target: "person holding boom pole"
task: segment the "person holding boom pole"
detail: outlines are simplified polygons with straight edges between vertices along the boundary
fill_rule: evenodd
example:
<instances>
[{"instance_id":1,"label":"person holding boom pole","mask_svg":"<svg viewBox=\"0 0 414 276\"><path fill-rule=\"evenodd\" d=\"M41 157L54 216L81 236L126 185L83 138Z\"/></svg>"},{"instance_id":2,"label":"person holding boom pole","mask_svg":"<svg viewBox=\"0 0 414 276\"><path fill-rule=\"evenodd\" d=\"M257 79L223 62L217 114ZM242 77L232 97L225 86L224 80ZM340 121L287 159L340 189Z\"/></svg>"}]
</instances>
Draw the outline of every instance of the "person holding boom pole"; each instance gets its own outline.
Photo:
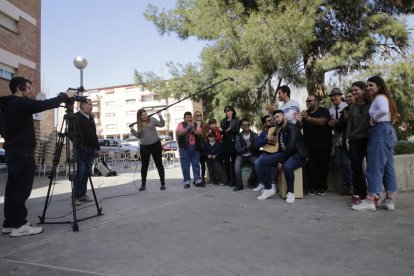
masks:
<instances>
[{"instance_id":1,"label":"person holding boom pole","mask_svg":"<svg viewBox=\"0 0 414 276\"><path fill-rule=\"evenodd\" d=\"M147 173L149 165L150 158L151 154L157 168L161 183L160 190L165 190L165 172L164 167L162 161L162 151L161 140L155 127L164 127L165 121L162 116L160 112L157 113L159 120L153 117L148 116L146 110L140 108L137 112L137 130L133 129L133 125L130 125L131 133L136 137L140 139L140 153L142 165L141 168L141 179L142 183L139 191L146 191L146 183Z\"/></svg>"}]
</instances>

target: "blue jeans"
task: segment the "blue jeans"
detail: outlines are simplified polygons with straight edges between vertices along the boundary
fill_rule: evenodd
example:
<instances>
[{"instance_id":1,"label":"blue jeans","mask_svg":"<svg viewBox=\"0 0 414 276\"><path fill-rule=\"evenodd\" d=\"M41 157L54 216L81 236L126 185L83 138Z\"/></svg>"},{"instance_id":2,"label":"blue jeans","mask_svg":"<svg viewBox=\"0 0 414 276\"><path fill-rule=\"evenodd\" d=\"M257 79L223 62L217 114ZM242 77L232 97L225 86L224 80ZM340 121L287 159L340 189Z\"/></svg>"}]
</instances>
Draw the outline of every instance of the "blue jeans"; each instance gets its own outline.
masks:
<instances>
[{"instance_id":1,"label":"blue jeans","mask_svg":"<svg viewBox=\"0 0 414 276\"><path fill-rule=\"evenodd\" d=\"M351 162L348 154L345 148L341 146L335 146L335 160L339 166L340 173L341 175L342 186L345 190L346 189L350 188L352 185L352 179Z\"/></svg>"},{"instance_id":2,"label":"blue jeans","mask_svg":"<svg viewBox=\"0 0 414 276\"><path fill-rule=\"evenodd\" d=\"M270 154L265 156L260 160L258 165L261 167L260 172L261 176L259 176L263 181L265 189L271 189L271 167L277 167L279 163L281 158L283 157L284 153L276 153L274 154ZM306 159L297 159L290 157L284 162L282 167L285 177L288 188L288 192L294 193L294 170L301 167L305 164ZM277 170L276 173L277 176Z\"/></svg>"},{"instance_id":3,"label":"blue jeans","mask_svg":"<svg viewBox=\"0 0 414 276\"><path fill-rule=\"evenodd\" d=\"M394 166L394 149L397 143L397 139L396 134L391 122L380 122L371 128L368 144L367 153L367 161L366 174L368 186L368 193L373 194L380 193L382 190L382 184L383 184L386 192L397 192L397 181Z\"/></svg>"},{"instance_id":4,"label":"blue jeans","mask_svg":"<svg viewBox=\"0 0 414 276\"><path fill-rule=\"evenodd\" d=\"M81 146L83 147L76 149L76 154L77 170L75 183L74 188L74 194L75 198L79 198L86 195L88 178L91 174L92 164L96 156L96 147Z\"/></svg>"},{"instance_id":5,"label":"blue jeans","mask_svg":"<svg viewBox=\"0 0 414 276\"><path fill-rule=\"evenodd\" d=\"M236 182L236 186L241 187L243 187L242 172L242 168L245 163L247 163L251 165L252 166L252 170L248 180L248 183L251 187L257 178L257 176L255 170L255 162L257 159L257 157L253 155L247 156L237 155L236 159L235 160L235 168Z\"/></svg>"},{"instance_id":6,"label":"blue jeans","mask_svg":"<svg viewBox=\"0 0 414 276\"><path fill-rule=\"evenodd\" d=\"M13 228L18 228L26 223L27 211L25 204L31 193L32 189L35 171L35 162L33 153L21 154L6 154L5 159L8 171L8 176L6 184L4 199L4 215L5 219L3 225L4 228L12 227Z\"/></svg>"},{"instance_id":7,"label":"blue jeans","mask_svg":"<svg viewBox=\"0 0 414 276\"><path fill-rule=\"evenodd\" d=\"M185 184L191 184L190 169L190 164L192 168L195 184L197 184L201 183L200 168L200 152L196 149L194 145L191 145L186 148L179 148L180 160L184 181L182 182Z\"/></svg>"},{"instance_id":8,"label":"blue jeans","mask_svg":"<svg viewBox=\"0 0 414 276\"><path fill-rule=\"evenodd\" d=\"M264 182L262 181L264 181L260 176L259 171L261 171L261 165L259 165L262 159L271 154L263 152L263 153L259 154L261 155L256 159L255 164L255 168L259 183L259 184L263 184ZM271 171L270 175L271 179L271 184L276 184L276 167L271 167Z\"/></svg>"}]
</instances>

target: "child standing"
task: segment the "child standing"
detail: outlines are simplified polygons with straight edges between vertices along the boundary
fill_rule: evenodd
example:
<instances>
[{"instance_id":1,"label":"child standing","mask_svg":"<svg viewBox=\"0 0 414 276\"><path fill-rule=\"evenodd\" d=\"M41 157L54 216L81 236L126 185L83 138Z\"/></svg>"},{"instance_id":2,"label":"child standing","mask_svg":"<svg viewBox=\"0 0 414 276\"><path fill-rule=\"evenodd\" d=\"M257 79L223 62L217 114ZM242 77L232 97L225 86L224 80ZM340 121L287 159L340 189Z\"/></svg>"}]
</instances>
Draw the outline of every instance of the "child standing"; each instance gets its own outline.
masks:
<instances>
[{"instance_id":1,"label":"child standing","mask_svg":"<svg viewBox=\"0 0 414 276\"><path fill-rule=\"evenodd\" d=\"M205 145L204 152L206 159L211 184L220 185L221 183L220 161L221 151L221 145L216 140L216 134L213 132L209 132L207 135L208 141Z\"/></svg>"}]
</instances>

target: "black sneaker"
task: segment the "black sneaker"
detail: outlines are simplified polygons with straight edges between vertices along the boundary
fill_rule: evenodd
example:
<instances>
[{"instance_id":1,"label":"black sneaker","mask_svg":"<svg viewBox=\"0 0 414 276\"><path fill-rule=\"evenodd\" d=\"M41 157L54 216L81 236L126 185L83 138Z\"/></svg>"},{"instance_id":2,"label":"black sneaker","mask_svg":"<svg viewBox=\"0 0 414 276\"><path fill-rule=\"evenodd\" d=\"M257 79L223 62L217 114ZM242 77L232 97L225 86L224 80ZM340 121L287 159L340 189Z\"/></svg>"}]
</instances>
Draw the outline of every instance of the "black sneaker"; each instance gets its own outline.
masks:
<instances>
[{"instance_id":1,"label":"black sneaker","mask_svg":"<svg viewBox=\"0 0 414 276\"><path fill-rule=\"evenodd\" d=\"M325 195L327 192L327 190L317 190L319 191L315 194L320 195Z\"/></svg>"},{"instance_id":2,"label":"black sneaker","mask_svg":"<svg viewBox=\"0 0 414 276\"><path fill-rule=\"evenodd\" d=\"M237 192L235 191L240 191L244 189L242 186L235 186L233 189L233 191Z\"/></svg>"},{"instance_id":3,"label":"black sneaker","mask_svg":"<svg viewBox=\"0 0 414 276\"><path fill-rule=\"evenodd\" d=\"M184 187L186 189L190 188L190 184L185 184Z\"/></svg>"},{"instance_id":4,"label":"black sneaker","mask_svg":"<svg viewBox=\"0 0 414 276\"><path fill-rule=\"evenodd\" d=\"M139 191L145 191L146 190L146 186L141 186L139 189Z\"/></svg>"},{"instance_id":5,"label":"black sneaker","mask_svg":"<svg viewBox=\"0 0 414 276\"><path fill-rule=\"evenodd\" d=\"M197 187L206 187L205 183L201 183L203 182L196 184L194 185Z\"/></svg>"},{"instance_id":6,"label":"black sneaker","mask_svg":"<svg viewBox=\"0 0 414 276\"><path fill-rule=\"evenodd\" d=\"M160 188L160 190L165 190L166 189L165 185L162 185Z\"/></svg>"}]
</instances>

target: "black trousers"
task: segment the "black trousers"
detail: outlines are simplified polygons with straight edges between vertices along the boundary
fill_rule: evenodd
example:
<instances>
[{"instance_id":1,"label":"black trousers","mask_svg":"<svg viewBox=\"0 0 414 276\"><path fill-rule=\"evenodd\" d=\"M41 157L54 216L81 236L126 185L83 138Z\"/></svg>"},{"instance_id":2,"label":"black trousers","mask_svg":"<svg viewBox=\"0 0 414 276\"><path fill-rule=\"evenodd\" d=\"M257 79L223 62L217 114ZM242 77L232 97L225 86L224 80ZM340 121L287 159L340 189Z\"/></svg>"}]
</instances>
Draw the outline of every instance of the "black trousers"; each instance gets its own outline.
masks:
<instances>
[{"instance_id":1,"label":"black trousers","mask_svg":"<svg viewBox=\"0 0 414 276\"><path fill-rule=\"evenodd\" d=\"M221 182L221 178L220 163L221 162L217 161L215 162L207 162L207 164L209 175L210 180L212 184L218 184Z\"/></svg>"},{"instance_id":2,"label":"black trousers","mask_svg":"<svg viewBox=\"0 0 414 276\"><path fill-rule=\"evenodd\" d=\"M157 168L161 183L161 185L165 185L165 172L162 161L162 148L161 143L160 141L156 142L156 143L148 145L140 145L140 153L142 165L141 170L141 177L142 185L144 186L146 185L147 173L149 165L151 154L152 156L155 164Z\"/></svg>"},{"instance_id":3,"label":"black trousers","mask_svg":"<svg viewBox=\"0 0 414 276\"><path fill-rule=\"evenodd\" d=\"M32 153L26 154L6 154L6 162L8 170L8 177L5 190L4 209L4 213L5 219L3 225L4 228L12 227L13 228L18 228L26 223L27 211L25 204L31 193L34 179L35 169L34 155Z\"/></svg>"},{"instance_id":4,"label":"black trousers","mask_svg":"<svg viewBox=\"0 0 414 276\"><path fill-rule=\"evenodd\" d=\"M331 149L325 149L323 150L315 150L309 151L309 158L307 166L308 186L308 191L323 191L327 190L327 179L329 171L331 151Z\"/></svg>"},{"instance_id":5,"label":"black trousers","mask_svg":"<svg viewBox=\"0 0 414 276\"><path fill-rule=\"evenodd\" d=\"M230 186L234 186L236 185L235 166L235 160L237 155L234 151L234 153L224 153L223 156L224 165L225 171L227 178L227 184Z\"/></svg>"},{"instance_id":6,"label":"black trousers","mask_svg":"<svg viewBox=\"0 0 414 276\"><path fill-rule=\"evenodd\" d=\"M349 154L351 162L352 178L354 193L354 195L358 195L361 199L365 199L367 194L367 185L365 173L363 169L363 159L367 157L368 136L367 138L357 139L350 139Z\"/></svg>"},{"instance_id":7,"label":"black trousers","mask_svg":"<svg viewBox=\"0 0 414 276\"><path fill-rule=\"evenodd\" d=\"M202 151L200 151L200 159L201 175L202 181L204 181L206 173L206 158Z\"/></svg>"}]
</instances>

